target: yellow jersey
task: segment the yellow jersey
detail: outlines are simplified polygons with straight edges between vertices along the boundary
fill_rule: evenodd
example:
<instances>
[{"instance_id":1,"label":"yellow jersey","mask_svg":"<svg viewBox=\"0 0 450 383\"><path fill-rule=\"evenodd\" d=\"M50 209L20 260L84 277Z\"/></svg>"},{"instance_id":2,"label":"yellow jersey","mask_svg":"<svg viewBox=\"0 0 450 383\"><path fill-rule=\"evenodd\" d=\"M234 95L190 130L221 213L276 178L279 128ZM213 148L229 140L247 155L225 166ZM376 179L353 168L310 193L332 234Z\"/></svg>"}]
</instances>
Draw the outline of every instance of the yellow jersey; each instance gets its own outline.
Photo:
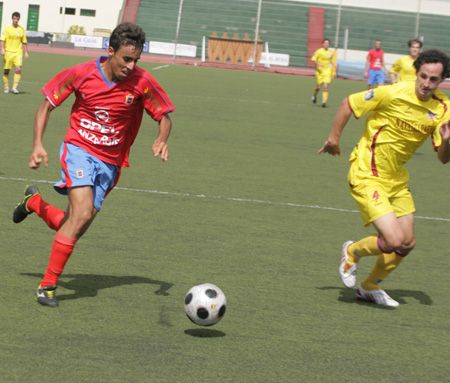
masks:
<instances>
[{"instance_id":1,"label":"yellow jersey","mask_svg":"<svg viewBox=\"0 0 450 383\"><path fill-rule=\"evenodd\" d=\"M4 42L4 48L7 53L14 53L21 52L22 48L22 44L26 44L27 42L25 30L20 26L15 27L11 24L3 30L1 35L0 40Z\"/></svg>"},{"instance_id":2,"label":"yellow jersey","mask_svg":"<svg viewBox=\"0 0 450 383\"><path fill-rule=\"evenodd\" d=\"M414 59L407 55L398 59L395 63L390 70L390 74L397 74L397 81L416 81L416 71L413 65Z\"/></svg>"},{"instance_id":3,"label":"yellow jersey","mask_svg":"<svg viewBox=\"0 0 450 383\"><path fill-rule=\"evenodd\" d=\"M325 71L330 70L332 69L332 65L334 54L333 50L328 49L320 48L316 50L311 58L311 61L316 62L316 64L321 65L321 67L317 67L315 71Z\"/></svg>"},{"instance_id":4,"label":"yellow jersey","mask_svg":"<svg viewBox=\"0 0 450 383\"><path fill-rule=\"evenodd\" d=\"M420 101L417 97L415 91L415 82L401 82L396 84L353 94L348 97L350 108L357 119L367 114L364 132L359 142L350 155L350 161L354 167L353 171L362 176L374 176L388 179L408 179L408 173L404 165L430 135L435 149L441 145L440 126L450 118L450 103L446 95L438 89L429 101Z\"/></svg>"}]
</instances>

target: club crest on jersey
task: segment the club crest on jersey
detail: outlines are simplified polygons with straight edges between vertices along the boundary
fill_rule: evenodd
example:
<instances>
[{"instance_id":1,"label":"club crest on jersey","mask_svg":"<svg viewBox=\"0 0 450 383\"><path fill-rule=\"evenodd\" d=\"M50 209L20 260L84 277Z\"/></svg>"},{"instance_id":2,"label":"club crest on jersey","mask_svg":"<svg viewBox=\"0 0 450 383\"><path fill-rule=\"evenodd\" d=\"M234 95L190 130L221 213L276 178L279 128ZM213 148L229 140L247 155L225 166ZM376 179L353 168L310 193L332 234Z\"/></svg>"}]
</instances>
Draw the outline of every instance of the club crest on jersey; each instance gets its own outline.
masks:
<instances>
[{"instance_id":1,"label":"club crest on jersey","mask_svg":"<svg viewBox=\"0 0 450 383\"><path fill-rule=\"evenodd\" d=\"M131 105L132 104L134 100L134 96L130 94L127 94L125 97L125 102L127 105Z\"/></svg>"},{"instance_id":2,"label":"club crest on jersey","mask_svg":"<svg viewBox=\"0 0 450 383\"><path fill-rule=\"evenodd\" d=\"M80 168L76 170L76 177L79 178L79 179L84 177L84 170L81 168Z\"/></svg>"},{"instance_id":3,"label":"club crest on jersey","mask_svg":"<svg viewBox=\"0 0 450 383\"><path fill-rule=\"evenodd\" d=\"M375 203L377 203L380 197L380 195L376 189L373 193L372 198Z\"/></svg>"},{"instance_id":4,"label":"club crest on jersey","mask_svg":"<svg viewBox=\"0 0 450 383\"><path fill-rule=\"evenodd\" d=\"M427 115L429 119L434 120L436 118L436 114L435 114L430 111L428 111Z\"/></svg>"},{"instance_id":5,"label":"club crest on jersey","mask_svg":"<svg viewBox=\"0 0 450 383\"><path fill-rule=\"evenodd\" d=\"M364 98L367 101L371 100L374 96L374 89L373 89L369 90L369 91L365 93Z\"/></svg>"}]
</instances>

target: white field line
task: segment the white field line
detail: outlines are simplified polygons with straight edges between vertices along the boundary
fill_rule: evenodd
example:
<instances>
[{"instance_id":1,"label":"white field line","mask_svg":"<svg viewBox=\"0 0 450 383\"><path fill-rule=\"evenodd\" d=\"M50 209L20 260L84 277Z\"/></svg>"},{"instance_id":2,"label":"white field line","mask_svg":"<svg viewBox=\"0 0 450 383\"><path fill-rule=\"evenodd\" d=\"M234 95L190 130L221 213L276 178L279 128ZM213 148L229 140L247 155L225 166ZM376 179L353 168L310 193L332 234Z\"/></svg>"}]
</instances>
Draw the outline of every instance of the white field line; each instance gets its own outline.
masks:
<instances>
[{"instance_id":1,"label":"white field line","mask_svg":"<svg viewBox=\"0 0 450 383\"><path fill-rule=\"evenodd\" d=\"M171 66L169 65L159 65L161 66L157 66L150 69L152 70L156 70L163 69Z\"/></svg>"},{"instance_id":2,"label":"white field line","mask_svg":"<svg viewBox=\"0 0 450 383\"><path fill-rule=\"evenodd\" d=\"M192 198L227 201L232 202L254 204L268 205L286 207L324 210L348 213L359 213L358 210L324 206L303 204L288 202L279 202L267 200L233 197L229 197L217 195L211 195L177 192L172 192L147 189L124 187L119 186L114 189L129 192L153 194L170 196L188 198ZM54 181L37 179L31 179L19 177L10 177L0 176L0 181L14 181L28 183L35 183L52 184L56 182ZM423 216L415 215L415 218L424 220L450 222L450 218Z\"/></svg>"}]
</instances>

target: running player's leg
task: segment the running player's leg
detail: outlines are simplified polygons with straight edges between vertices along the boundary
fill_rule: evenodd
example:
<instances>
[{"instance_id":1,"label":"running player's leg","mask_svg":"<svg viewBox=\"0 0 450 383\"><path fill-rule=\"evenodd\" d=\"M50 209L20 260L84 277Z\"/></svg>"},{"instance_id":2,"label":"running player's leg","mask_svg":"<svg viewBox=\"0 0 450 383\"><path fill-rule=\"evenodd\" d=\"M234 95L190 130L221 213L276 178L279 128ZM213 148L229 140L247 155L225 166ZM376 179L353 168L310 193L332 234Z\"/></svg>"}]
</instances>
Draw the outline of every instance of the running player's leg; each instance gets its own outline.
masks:
<instances>
[{"instance_id":1,"label":"running player's leg","mask_svg":"<svg viewBox=\"0 0 450 383\"><path fill-rule=\"evenodd\" d=\"M320 76L317 72L315 76L316 80L316 85L314 90L313 95L311 99L314 104L318 103L317 102L317 97L321 87L321 81Z\"/></svg>"}]
</instances>

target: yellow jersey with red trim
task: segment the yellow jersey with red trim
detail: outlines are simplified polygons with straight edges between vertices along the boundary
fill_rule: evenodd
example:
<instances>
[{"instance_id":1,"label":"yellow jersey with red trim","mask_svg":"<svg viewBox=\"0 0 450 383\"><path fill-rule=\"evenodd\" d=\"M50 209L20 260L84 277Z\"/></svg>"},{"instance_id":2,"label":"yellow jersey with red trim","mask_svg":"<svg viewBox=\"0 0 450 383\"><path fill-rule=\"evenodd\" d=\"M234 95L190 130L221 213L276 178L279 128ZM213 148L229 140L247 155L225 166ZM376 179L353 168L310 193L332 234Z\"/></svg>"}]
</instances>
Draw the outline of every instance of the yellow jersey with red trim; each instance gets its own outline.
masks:
<instances>
[{"instance_id":1,"label":"yellow jersey with red trim","mask_svg":"<svg viewBox=\"0 0 450 383\"><path fill-rule=\"evenodd\" d=\"M416 70L413 65L414 60L411 56L407 55L398 59L391 68L390 71L391 74L395 74L398 76L397 81L416 81Z\"/></svg>"},{"instance_id":2,"label":"yellow jersey with red trim","mask_svg":"<svg viewBox=\"0 0 450 383\"><path fill-rule=\"evenodd\" d=\"M4 41L5 52L10 53L16 53L22 51L22 45L27 43L27 40L25 31L20 25L15 27L11 24L3 30L0 39L2 41Z\"/></svg>"},{"instance_id":3,"label":"yellow jersey with red trim","mask_svg":"<svg viewBox=\"0 0 450 383\"><path fill-rule=\"evenodd\" d=\"M318 72L330 70L331 72L332 67L332 63L334 55L333 51L329 49L320 48L316 50L310 60L321 66L316 68L316 71L320 71Z\"/></svg>"},{"instance_id":4,"label":"yellow jersey with red trim","mask_svg":"<svg viewBox=\"0 0 450 383\"><path fill-rule=\"evenodd\" d=\"M409 177L404 165L430 135L435 149L441 145L440 126L450 118L450 104L446 95L438 89L428 101L422 101L417 98L415 91L415 82L401 82L396 84L353 94L348 97L350 107L356 118L367 115L364 132L359 142L350 155L350 160L356 168L356 173L363 176L375 176L387 179Z\"/></svg>"}]
</instances>

